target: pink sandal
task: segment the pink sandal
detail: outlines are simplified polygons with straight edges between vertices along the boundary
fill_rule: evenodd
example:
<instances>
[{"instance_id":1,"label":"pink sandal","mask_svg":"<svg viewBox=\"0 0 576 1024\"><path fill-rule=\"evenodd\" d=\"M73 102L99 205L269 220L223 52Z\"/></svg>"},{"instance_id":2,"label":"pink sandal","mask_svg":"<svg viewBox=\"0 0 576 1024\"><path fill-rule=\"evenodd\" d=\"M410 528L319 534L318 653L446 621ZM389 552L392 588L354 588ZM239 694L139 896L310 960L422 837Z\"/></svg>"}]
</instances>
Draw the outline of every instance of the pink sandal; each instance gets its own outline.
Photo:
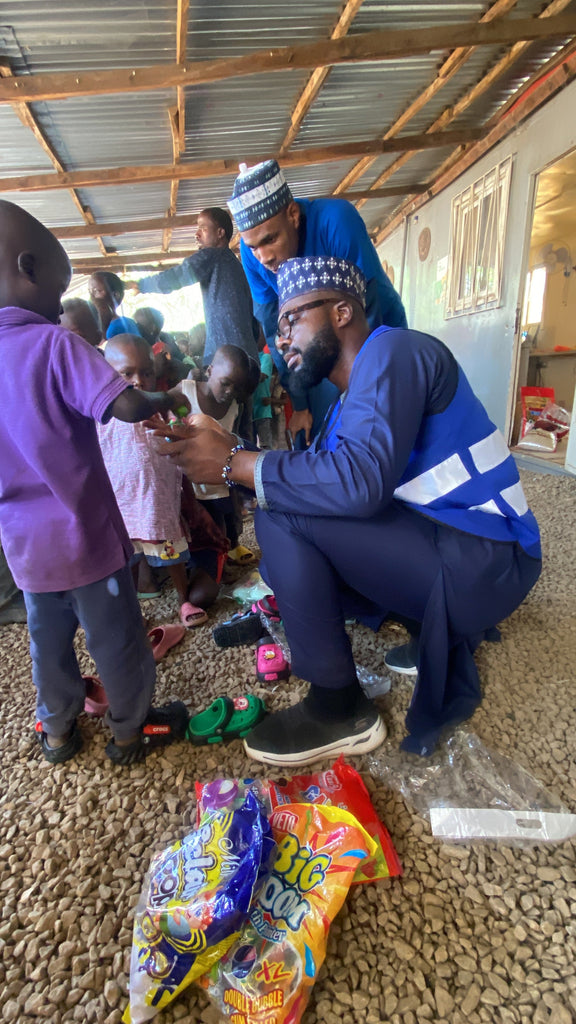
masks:
<instances>
[{"instance_id":1,"label":"pink sandal","mask_svg":"<svg viewBox=\"0 0 576 1024\"><path fill-rule=\"evenodd\" d=\"M186 630L183 625L171 624L157 627L149 631L147 635L152 647L152 650L155 661L158 662L166 655L169 650L180 642L186 634Z\"/></svg>"},{"instance_id":2,"label":"pink sandal","mask_svg":"<svg viewBox=\"0 0 576 1024\"><path fill-rule=\"evenodd\" d=\"M208 615L205 610L186 601L181 607L180 612L181 623L187 628L196 628L208 621Z\"/></svg>"},{"instance_id":3,"label":"pink sandal","mask_svg":"<svg viewBox=\"0 0 576 1024\"><path fill-rule=\"evenodd\" d=\"M84 709L87 714L99 717L103 717L108 709L108 702L103 685L99 677L95 676L84 676L82 677L86 687L86 696Z\"/></svg>"}]
</instances>

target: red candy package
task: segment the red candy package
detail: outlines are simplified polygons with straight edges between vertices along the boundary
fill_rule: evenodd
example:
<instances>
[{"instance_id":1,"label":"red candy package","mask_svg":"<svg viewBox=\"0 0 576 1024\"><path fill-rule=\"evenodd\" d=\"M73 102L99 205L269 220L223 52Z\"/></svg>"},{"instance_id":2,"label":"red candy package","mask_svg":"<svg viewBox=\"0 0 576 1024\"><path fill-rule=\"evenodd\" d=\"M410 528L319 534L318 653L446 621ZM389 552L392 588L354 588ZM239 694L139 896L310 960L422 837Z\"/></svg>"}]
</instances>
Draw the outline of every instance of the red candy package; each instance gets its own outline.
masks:
<instances>
[{"instance_id":1,"label":"red candy package","mask_svg":"<svg viewBox=\"0 0 576 1024\"><path fill-rule=\"evenodd\" d=\"M196 782L197 810L198 818L207 810L230 808L240 804L248 790L253 789L268 814L278 807L288 803L309 803L317 805L331 805L348 811L360 822L376 844L376 853L360 863L352 884L370 882L380 878L402 875L402 869L390 836L386 828L379 819L366 788L358 772L341 757L327 771L294 777L278 781L262 780L219 780L203 785Z\"/></svg>"},{"instance_id":2,"label":"red candy package","mask_svg":"<svg viewBox=\"0 0 576 1024\"><path fill-rule=\"evenodd\" d=\"M271 797L274 807L287 803L305 802L315 804L332 805L348 811L359 821L376 843L377 854L359 865L352 884L372 881L379 878L401 875L402 869L389 833L378 817L365 785L357 771L340 756L331 768L323 772L293 777L285 782L270 782Z\"/></svg>"},{"instance_id":3,"label":"red candy package","mask_svg":"<svg viewBox=\"0 0 576 1024\"><path fill-rule=\"evenodd\" d=\"M520 437L523 438L539 417L542 411L547 405L555 401L555 393L553 388L528 386L521 386L521 395L522 419Z\"/></svg>"}]
</instances>

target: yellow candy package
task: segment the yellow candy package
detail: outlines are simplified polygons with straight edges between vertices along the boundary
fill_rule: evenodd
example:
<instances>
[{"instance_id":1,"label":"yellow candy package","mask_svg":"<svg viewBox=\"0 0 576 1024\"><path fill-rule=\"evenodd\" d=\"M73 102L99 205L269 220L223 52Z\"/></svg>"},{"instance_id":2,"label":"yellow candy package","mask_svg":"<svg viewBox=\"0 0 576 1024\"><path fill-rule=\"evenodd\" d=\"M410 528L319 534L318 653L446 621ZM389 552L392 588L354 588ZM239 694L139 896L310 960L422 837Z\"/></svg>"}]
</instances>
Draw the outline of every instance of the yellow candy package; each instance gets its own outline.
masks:
<instances>
[{"instance_id":1,"label":"yellow candy package","mask_svg":"<svg viewBox=\"0 0 576 1024\"><path fill-rule=\"evenodd\" d=\"M145 881L135 916L130 973L130 1003L122 1019L125 1024L142 1024L154 1016L222 956L229 947L245 922L258 881L265 876L275 847L270 826L255 795L249 792L239 808L229 811L212 811L203 815L199 828L154 857Z\"/></svg>"},{"instance_id":2,"label":"yellow candy package","mask_svg":"<svg viewBox=\"0 0 576 1024\"><path fill-rule=\"evenodd\" d=\"M344 902L359 862L375 854L375 843L350 813L337 807L302 804L288 804L274 810L270 819L277 847L273 863L255 896L248 919L240 934L221 959L199 982L224 1016L234 1024L298 1024L325 956L328 928Z\"/></svg>"}]
</instances>

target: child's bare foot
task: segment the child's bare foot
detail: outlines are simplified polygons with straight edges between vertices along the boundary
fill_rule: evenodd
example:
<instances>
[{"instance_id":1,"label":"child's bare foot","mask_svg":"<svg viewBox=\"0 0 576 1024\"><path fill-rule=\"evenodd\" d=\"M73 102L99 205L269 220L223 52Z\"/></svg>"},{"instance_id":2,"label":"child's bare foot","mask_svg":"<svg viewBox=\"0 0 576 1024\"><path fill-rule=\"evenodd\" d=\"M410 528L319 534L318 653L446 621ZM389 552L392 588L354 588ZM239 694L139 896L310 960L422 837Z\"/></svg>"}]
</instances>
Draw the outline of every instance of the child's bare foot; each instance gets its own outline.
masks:
<instances>
[{"instance_id":1,"label":"child's bare foot","mask_svg":"<svg viewBox=\"0 0 576 1024\"><path fill-rule=\"evenodd\" d=\"M204 569L197 569L191 577L188 589L188 599L190 603L205 609L211 606L217 599L219 592L219 585Z\"/></svg>"}]
</instances>

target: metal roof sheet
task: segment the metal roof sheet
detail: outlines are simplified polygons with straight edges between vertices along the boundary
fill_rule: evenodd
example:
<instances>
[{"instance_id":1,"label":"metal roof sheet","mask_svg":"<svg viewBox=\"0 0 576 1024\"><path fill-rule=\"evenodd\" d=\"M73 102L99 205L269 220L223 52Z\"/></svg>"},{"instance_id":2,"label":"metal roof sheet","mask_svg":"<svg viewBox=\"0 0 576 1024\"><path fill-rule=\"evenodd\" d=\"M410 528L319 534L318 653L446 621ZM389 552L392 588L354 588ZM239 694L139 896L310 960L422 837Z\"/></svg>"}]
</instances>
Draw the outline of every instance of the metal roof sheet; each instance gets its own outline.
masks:
<instances>
[{"instance_id":1,"label":"metal roof sheet","mask_svg":"<svg viewBox=\"0 0 576 1024\"><path fill-rule=\"evenodd\" d=\"M242 154L273 153L279 149L289 126L290 107L294 96L298 95L308 79L308 72L291 72L287 71L248 77L240 80L231 80L186 90L186 160L199 160L226 157L236 152L242 160Z\"/></svg>"},{"instance_id":2,"label":"metal roof sheet","mask_svg":"<svg viewBox=\"0 0 576 1024\"><path fill-rule=\"evenodd\" d=\"M172 163L172 144L168 108L176 103L176 90L159 90L150 92L71 98L57 102L33 104L32 108L40 125L44 129L68 170L97 169L122 165Z\"/></svg>"},{"instance_id":3,"label":"metal roof sheet","mask_svg":"<svg viewBox=\"0 0 576 1024\"><path fill-rule=\"evenodd\" d=\"M84 221L68 190L59 190L50 193L34 191L28 192L0 192L0 199L17 204L49 227L82 225Z\"/></svg>"},{"instance_id":4,"label":"metal roof sheet","mask_svg":"<svg viewBox=\"0 0 576 1024\"><path fill-rule=\"evenodd\" d=\"M342 6L339 0L299 0L289 3L279 3L274 0L245 0L241 5L235 0L199 0L190 7L187 47L188 60L238 56L270 47L292 46L296 41L302 43L328 37L339 16Z\"/></svg>"},{"instance_id":5,"label":"metal roof sheet","mask_svg":"<svg viewBox=\"0 0 576 1024\"><path fill-rule=\"evenodd\" d=\"M53 165L50 159L29 129L23 125L16 113L10 106L0 106L0 173L7 175L34 173L53 170Z\"/></svg>"},{"instance_id":6,"label":"metal roof sheet","mask_svg":"<svg viewBox=\"0 0 576 1024\"><path fill-rule=\"evenodd\" d=\"M96 9L72 0L17 0L0 29L0 55L17 75L172 64L176 57L177 0L101 0ZM179 181L177 214L194 213L209 205L224 205L232 190L237 161L278 151L309 73L295 69L185 87L186 141L182 162L230 159L230 174ZM67 171L172 163L172 138L167 110L178 102L174 87L141 93L88 96L31 104L31 111ZM381 138L434 78L448 50L417 57L332 67L290 147L299 150ZM195 0L190 4L187 39L189 60L211 60L245 55L259 50L327 39L341 12L342 0L300 0L284 5L276 0ZM170 182L135 181L130 184L80 187L76 193L100 223L142 221L143 231L104 239L109 249L120 253L159 252L163 231L146 229L145 219L165 216L170 203ZM351 34L478 21L489 8L489 0L364 0L351 26ZM450 129L483 125L556 52L563 41L555 39L531 44L513 67L450 124ZM439 114L465 96L507 50L497 46L477 48L463 66L402 129L402 136L426 131ZM49 157L9 105L0 105L0 175L15 176L54 171ZM353 158L286 169L295 196L330 195L357 162ZM16 201L50 226L84 223L68 190L4 194L7 199ZM416 151L386 184L399 186L430 179L451 150ZM361 213L371 227L400 204L402 195L364 203ZM394 152L377 158L352 188L365 188L398 158ZM508 19L540 15L543 0L518 0ZM71 254L95 256L99 251L95 238L66 243ZM174 229L171 244L186 247L194 243L194 229ZM576 0L564 9L576 12Z\"/></svg>"},{"instance_id":7,"label":"metal roof sheet","mask_svg":"<svg viewBox=\"0 0 576 1024\"><path fill-rule=\"evenodd\" d=\"M82 200L92 211L96 220L104 223L127 222L134 220L144 220L151 217L160 217L165 215L170 203L170 182L147 183L127 185L85 188L78 190Z\"/></svg>"},{"instance_id":8,"label":"metal roof sheet","mask_svg":"<svg viewBox=\"0 0 576 1024\"><path fill-rule=\"evenodd\" d=\"M144 66L173 61L175 53L175 33L177 0L99 0L98 5L81 3L76 0L19 0L11 5L8 19L28 71L34 73L65 71L86 71L92 69Z\"/></svg>"}]
</instances>

